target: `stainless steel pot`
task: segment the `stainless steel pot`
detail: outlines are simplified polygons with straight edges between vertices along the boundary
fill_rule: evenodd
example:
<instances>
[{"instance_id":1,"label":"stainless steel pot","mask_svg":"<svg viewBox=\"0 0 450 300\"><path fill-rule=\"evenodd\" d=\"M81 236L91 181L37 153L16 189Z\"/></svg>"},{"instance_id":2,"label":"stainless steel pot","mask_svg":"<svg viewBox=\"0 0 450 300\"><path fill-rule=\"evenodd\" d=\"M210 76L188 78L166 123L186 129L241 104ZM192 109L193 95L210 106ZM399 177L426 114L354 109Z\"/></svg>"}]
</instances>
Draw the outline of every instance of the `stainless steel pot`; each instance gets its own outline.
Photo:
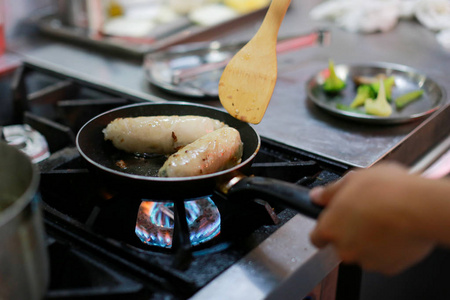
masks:
<instances>
[{"instance_id":1,"label":"stainless steel pot","mask_svg":"<svg viewBox=\"0 0 450 300\"><path fill-rule=\"evenodd\" d=\"M45 243L45 237L40 200L38 192L39 174L36 167L26 155L16 148L0 141L0 276L0 299L42 299L46 291L49 279L49 273L48 256Z\"/></svg>"}]
</instances>

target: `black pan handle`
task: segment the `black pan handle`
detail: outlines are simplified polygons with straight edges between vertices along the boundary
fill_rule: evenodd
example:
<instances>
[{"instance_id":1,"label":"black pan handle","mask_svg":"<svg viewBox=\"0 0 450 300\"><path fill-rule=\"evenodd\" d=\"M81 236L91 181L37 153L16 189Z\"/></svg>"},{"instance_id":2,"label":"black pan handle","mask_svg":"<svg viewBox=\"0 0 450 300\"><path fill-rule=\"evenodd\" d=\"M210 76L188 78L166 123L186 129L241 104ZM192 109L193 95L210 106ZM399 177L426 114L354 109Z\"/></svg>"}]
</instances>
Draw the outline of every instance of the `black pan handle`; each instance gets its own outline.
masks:
<instances>
[{"instance_id":1,"label":"black pan handle","mask_svg":"<svg viewBox=\"0 0 450 300\"><path fill-rule=\"evenodd\" d=\"M241 179L228 190L228 197L239 196L248 196L254 198L259 198L268 201L276 201L285 206L296 210L303 215L316 219L324 208L311 202L309 195L309 189L295 184L282 181L276 179L254 176L252 177L245 177Z\"/></svg>"}]
</instances>

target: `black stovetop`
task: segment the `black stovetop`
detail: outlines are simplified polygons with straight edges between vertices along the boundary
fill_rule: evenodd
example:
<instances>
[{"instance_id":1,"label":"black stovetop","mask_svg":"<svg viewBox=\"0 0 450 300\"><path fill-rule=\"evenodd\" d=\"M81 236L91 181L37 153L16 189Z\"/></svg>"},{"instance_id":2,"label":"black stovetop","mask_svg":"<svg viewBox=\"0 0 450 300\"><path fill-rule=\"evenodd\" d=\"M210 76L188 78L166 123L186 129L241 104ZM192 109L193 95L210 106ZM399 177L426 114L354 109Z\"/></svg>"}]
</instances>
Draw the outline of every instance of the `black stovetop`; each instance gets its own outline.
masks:
<instances>
[{"instance_id":1,"label":"black stovetop","mask_svg":"<svg viewBox=\"0 0 450 300\"><path fill-rule=\"evenodd\" d=\"M7 113L1 115L1 125L27 123L46 137L52 156L38 164L41 174L41 192L51 267L51 280L46 299L111 299L131 297L135 299L186 299L240 259L294 216L296 212L273 203L264 204L257 201L232 201L217 192L210 196L218 208L222 219L220 234L212 240L186 250L160 248L142 243L134 232L140 201L123 194L110 195L97 182L78 153L74 144L75 133L89 119L102 112L115 107L141 101L122 94L103 90L37 70L28 64L17 70L12 81L11 102L5 105ZM315 155L262 138L262 146L252 165L251 174L276 178L308 187L325 184L341 177L349 168Z\"/></svg>"}]
</instances>

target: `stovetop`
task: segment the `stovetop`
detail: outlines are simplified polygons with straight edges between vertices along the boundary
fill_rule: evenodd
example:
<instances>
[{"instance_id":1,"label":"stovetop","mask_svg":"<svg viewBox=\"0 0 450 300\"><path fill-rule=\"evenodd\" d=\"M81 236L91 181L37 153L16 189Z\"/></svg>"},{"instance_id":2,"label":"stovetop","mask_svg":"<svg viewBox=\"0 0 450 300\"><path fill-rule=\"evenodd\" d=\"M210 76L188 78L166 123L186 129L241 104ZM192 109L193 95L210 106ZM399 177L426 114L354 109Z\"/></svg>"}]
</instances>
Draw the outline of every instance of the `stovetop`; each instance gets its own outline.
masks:
<instances>
[{"instance_id":1,"label":"stovetop","mask_svg":"<svg viewBox=\"0 0 450 300\"><path fill-rule=\"evenodd\" d=\"M51 154L49 158L38 163L41 175L40 191L42 198L50 258L51 280L46 299L112 299L126 297L137 299L185 299L191 297L257 248L262 243L272 237L275 232L297 216L296 212L276 204L259 201L232 201L217 192L210 196L221 214L221 233L212 240L188 249L167 249L145 244L135 235L136 217L142 199L131 199L125 194L111 194L96 182L74 145L75 134L88 119L106 110L123 105L143 101L137 98L103 91L94 86L82 85L69 79L47 74L26 63L15 74L12 84L12 102L9 114L2 125L22 123L29 125L45 137ZM316 155L262 138L262 146L252 165L251 174L276 178L308 187L325 184L340 178L349 167Z\"/></svg>"},{"instance_id":2,"label":"stovetop","mask_svg":"<svg viewBox=\"0 0 450 300\"><path fill-rule=\"evenodd\" d=\"M210 254L196 255L188 268L184 270L173 268L171 254L166 251L152 251L121 242L116 236L102 240L105 232L97 232L98 215L103 219L105 206L90 202L71 182L79 182L89 175L81 165L72 144L77 129L67 125L64 120L55 120L61 111L69 111L81 104L97 106L98 111L66 118L81 124L97 113L116 106L141 101L173 101L180 97L163 93L146 82L141 62L135 62L109 55L108 50L101 53L57 41L38 38L34 31L29 43L21 41L13 49L27 60L26 67L17 72L12 81L14 98L18 106L29 111L24 115L13 110L12 103L4 103L6 98L1 98L0 125L26 123L43 131L48 130L59 137L50 142L51 157L45 166L46 174L42 177L58 182L69 191L64 197L55 196L53 200L44 191L43 195L52 267L52 282L47 297L81 298L89 295L94 298L163 299L192 297L196 299L230 299L231 294L241 299L300 299L339 263L331 250L317 251L308 242L308 234L315 222L273 205L280 223L252 223L252 232L242 233L236 241L237 247L229 246ZM313 74L325 66L330 57L340 62L358 63L370 61L393 62L410 66L430 76L445 88L448 84L449 55L435 43L434 33L424 28L417 22L402 20L394 30L382 34L361 35L333 29L332 46L323 49L311 48L282 58L276 90L264 119L256 129L264 138L261 153L283 152L283 160L317 161L320 168L333 178L348 169L347 165L366 168L383 159L391 159L410 165L448 134L449 105L425 120L393 127L369 126L339 120L322 112L306 99L305 82ZM283 23L279 35L308 31L317 25L308 18L308 11L320 2L295 0ZM204 275L193 279L189 268L200 269L197 264L207 261L208 257L220 269L211 276ZM58 199L87 203L89 210L77 205L72 216L55 209ZM244 39L253 35L255 28L248 26L229 36L224 40ZM316 177L308 175L299 183L309 186L326 182L319 173ZM45 73L37 79L27 80L27 94L23 89L23 72L32 75L36 69ZM242 205L260 211L261 205L250 202ZM9 92L11 82L0 82L0 88ZM214 260L221 255L229 258L222 264ZM205 104L217 106L219 102L200 99ZM57 122L42 121L41 116L49 117ZM112 199L111 206L119 206L120 200ZM142 254L135 259L130 257L129 252ZM28 107L28 103L37 103L40 107ZM347 289L357 294L354 285ZM200 282L209 283L199 290ZM358 299L347 296L338 299ZM62 100L54 107L54 100ZM40 91L42 87L47 87L45 93ZM63 178L71 177L68 184ZM360 51L347 51L354 47ZM78 97L69 96L75 91ZM22 101L27 95L30 101ZM331 161L323 160L327 156Z\"/></svg>"},{"instance_id":3,"label":"stovetop","mask_svg":"<svg viewBox=\"0 0 450 300\"><path fill-rule=\"evenodd\" d=\"M146 296L149 291L155 297L161 293L183 298L189 297L243 257L293 217L296 212L272 204L271 208L275 213L275 221L267 212L267 206L253 201L233 203L216 193L212 198L222 215L221 232L218 237L203 245L193 248L191 253L160 249L143 244L135 235L134 230L139 203L121 196L116 199L105 199L99 196L93 181L75 149L69 147L61 150L40 164L42 180L41 190L44 207L47 232L54 240L50 247L52 267L52 280L48 297L51 298L65 290L67 284L78 285L76 273L73 269L71 259L61 261L61 250L69 252L64 256L76 257L76 261L85 261L81 264L89 269L93 268L95 272L115 274L114 267L118 276L112 281L106 279L98 284L108 296L123 292L114 281L127 282L123 286L124 292L130 292L129 281L138 296L141 292ZM302 154L265 143L253 166L254 175L269 174L273 177L279 177L280 169L287 169L287 175L282 178L310 187L327 183L340 177L345 168L337 165L318 163L310 159L306 160ZM69 160L61 164L61 156L65 156ZM95 286L90 288L94 291L100 287ZM266 164L276 164L267 168Z\"/></svg>"}]
</instances>

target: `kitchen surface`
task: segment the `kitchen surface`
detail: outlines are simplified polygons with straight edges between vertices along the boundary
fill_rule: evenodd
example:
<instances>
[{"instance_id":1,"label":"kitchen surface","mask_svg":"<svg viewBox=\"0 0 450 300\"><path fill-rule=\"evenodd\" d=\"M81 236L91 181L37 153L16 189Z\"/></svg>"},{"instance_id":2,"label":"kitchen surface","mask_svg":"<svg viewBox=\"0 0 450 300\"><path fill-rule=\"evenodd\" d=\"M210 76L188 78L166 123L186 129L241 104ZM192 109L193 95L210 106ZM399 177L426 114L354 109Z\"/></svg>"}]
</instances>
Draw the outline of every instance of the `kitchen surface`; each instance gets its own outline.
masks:
<instances>
[{"instance_id":1,"label":"kitchen surface","mask_svg":"<svg viewBox=\"0 0 450 300\"><path fill-rule=\"evenodd\" d=\"M171 51L199 51L182 47L200 45L201 49L221 45L241 45L255 34L265 14L264 7L236 20L210 26L209 30L194 28L185 36L155 44L135 38L128 43L117 43L64 31L41 16L53 8L45 5L22 20L7 37L7 52L4 56L1 89L13 99L2 99L5 109L0 115L1 127L24 122L47 137L49 145L49 155L38 163L41 173L41 186L52 271L57 274L57 261L65 254L85 263L100 258L94 264L103 284L92 293L92 283L82 283L83 288L71 294L73 278L66 273L56 283L54 278L45 299L73 299L127 296L131 299L350 299L447 299L450 293L442 278L446 278L450 257L446 250L440 248L421 264L394 278L365 273L352 266L341 266L332 248L316 249L309 243L309 232L314 225L314 220L275 204L250 202L231 209L227 200L216 194L204 201L217 203L223 218L221 242L209 241L199 248L168 251L141 244L134 235L136 212L144 210L139 201L124 202L93 184L74 144L75 135L84 123L101 112L124 105L139 103L182 103L223 109L215 93L215 81L208 83L213 88L199 95L172 91L177 84L169 81L169 87L156 85L149 76L153 63ZM261 123L251 126L262 137L262 147L252 167L253 174L272 177L310 188L336 180L353 168L368 168L383 160L399 161L420 172L448 170L449 163L444 154L449 150L450 91L450 50L437 41L436 33L414 19L401 19L386 32L362 33L345 30L333 22L313 20L310 13L321 1L293 0L279 31L279 41L301 36L314 39L278 55L278 77L273 96ZM328 110L314 102L308 94L311 80L327 67L331 58L337 66L377 65L401 74L404 78L430 88L430 95L437 95L436 103L423 115L399 122L374 121ZM206 74L217 79L220 69ZM235 228L245 217L244 230ZM117 220L117 226L109 226L108 220ZM183 244L183 235L173 242ZM259 212L250 217L248 210ZM72 245L76 252L67 252ZM176 58L187 56L181 52ZM85 187L81 190L75 184Z\"/></svg>"},{"instance_id":2,"label":"kitchen surface","mask_svg":"<svg viewBox=\"0 0 450 300\"><path fill-rule=\"evenodd\" d=\"M312 46L279 57L279 75L275 91L263 121L255 127L260 135L339 161L358 167L369 167L381 159L395 148L419 125L419 121L394 127L384 130L386 126L370 126L339 120L324 113L308 101L305 87L306 83L314 74L327 67L328 58L332 58L337 63L348 63L357 64L369 62L384 62L408 66L431 78L441 86L445 86L448 67L448 52L439 45L433 33L416 22L401 21L393 30L385 33L363 34L350 33L331 26L331 45L322 47ZM51 43L32 43L24 46L20 52L27 60L37 65L111 89L151 101L165 101L170 100L192 101L217 106L221 105L217 100L189 99L168 94L149 84L142 66L142 61L131 63L121 55L110 57L107 51L100 51L51 40ZM318 3L314 1L294 1L280 29L279 36L306 34L327 24L312 21L307 13ZM226 42L236 42L251 38L260 24L256 21L251 25L223 37L217 36ZM320 137L327 135L326 142ZM369 136L372 143L366 143Z\"/></svg>"}]
</instances>

